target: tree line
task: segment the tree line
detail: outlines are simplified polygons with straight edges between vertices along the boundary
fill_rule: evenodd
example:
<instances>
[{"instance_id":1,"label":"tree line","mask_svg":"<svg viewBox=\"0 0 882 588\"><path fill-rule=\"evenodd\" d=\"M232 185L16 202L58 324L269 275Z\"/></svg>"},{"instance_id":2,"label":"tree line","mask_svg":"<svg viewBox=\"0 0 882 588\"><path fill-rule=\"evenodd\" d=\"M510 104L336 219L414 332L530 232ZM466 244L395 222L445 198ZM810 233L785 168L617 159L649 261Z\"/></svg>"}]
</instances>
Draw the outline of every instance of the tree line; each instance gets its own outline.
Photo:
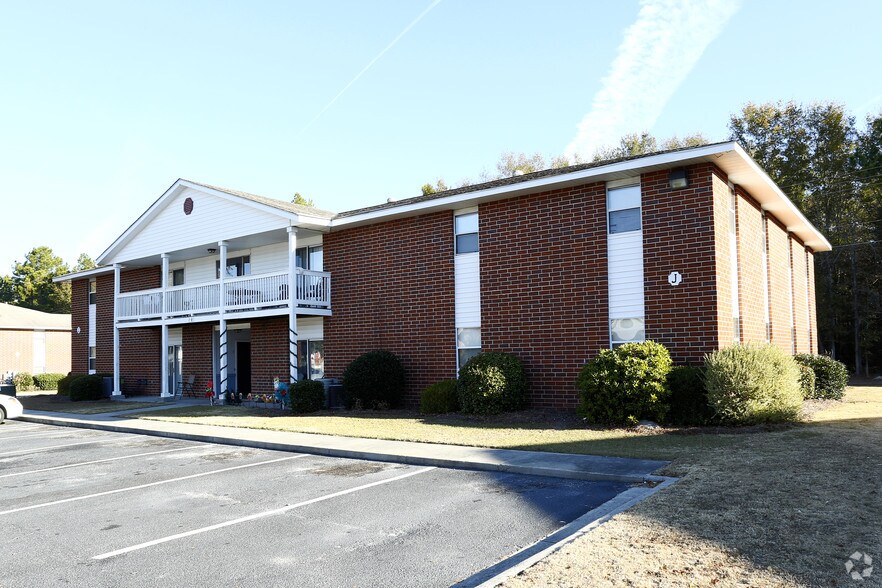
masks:
<instances>
[{"instance_id":1,"label":"tree line","mask_svg":"<svg viewBox=\"0 0 882 588\"><path fill-rule=\"evenodd\" d=\"M87 270L96 267L94 261L85 253L81 254L72 268L67 264L47 246L37 246L27 253L23 261L16 261L13 265L11 275L0 276L0 302L49 313L70 314L71 306L70 283L54 283L53 278L73 272Z\"/></svg>"}]
</instances>

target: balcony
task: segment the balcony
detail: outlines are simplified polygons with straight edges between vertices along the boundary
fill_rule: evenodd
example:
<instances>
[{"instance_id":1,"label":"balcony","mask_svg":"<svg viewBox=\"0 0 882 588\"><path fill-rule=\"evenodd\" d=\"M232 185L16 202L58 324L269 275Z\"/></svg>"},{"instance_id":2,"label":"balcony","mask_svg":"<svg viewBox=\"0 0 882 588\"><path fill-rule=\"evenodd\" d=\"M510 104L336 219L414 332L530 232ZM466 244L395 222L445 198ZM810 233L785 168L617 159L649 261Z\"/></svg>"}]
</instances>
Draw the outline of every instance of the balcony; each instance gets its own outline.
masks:
<instances>
[{"instance_id":1,"label":"balcony","mask_svg":"<svg viewBox=\"0 0 882 588\"><path fill-rule=\"evenodd\" d=\"M124 323L166 320L176 322L192 321L196 317L200 320L215 320L220 317L222 307L227 318L234 318L236 314L263 315L286 314L289 301L288 271L267 274L246 276L224 279L222 295L220 281L147 290L121 294L117 298L117 322ZM295 276L296 294L295 304L299 313L312 314L330 314L330 288L331 278L329 273L298 269Z\"/></svg>"}]
</instances>

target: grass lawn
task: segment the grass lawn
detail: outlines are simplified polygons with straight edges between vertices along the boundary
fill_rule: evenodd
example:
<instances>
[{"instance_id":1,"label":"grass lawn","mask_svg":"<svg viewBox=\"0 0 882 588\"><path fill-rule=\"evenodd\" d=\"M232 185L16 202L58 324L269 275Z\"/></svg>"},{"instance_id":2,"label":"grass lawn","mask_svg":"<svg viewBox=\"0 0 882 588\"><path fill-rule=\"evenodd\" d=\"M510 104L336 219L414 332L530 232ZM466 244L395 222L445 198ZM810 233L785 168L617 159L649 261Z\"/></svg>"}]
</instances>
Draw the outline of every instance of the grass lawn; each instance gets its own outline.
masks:
<instances>
[{"instance_id":1,"label":"grass lawn","mask_svg":"<svg viewBox=\"0 0 882 588\"><path fill-rule=\"evenodd\" d=\"M26 412L30 410L61 412L86 415L106 413L133 409L153 407L157 406L157 402L127 402L102 400L98 401L89 401L71 402L67 396L55 394L35 393L27 393L17 396Z\"/></svg>"},{"instance_id":2,"label":"grass lawn","mask_svg":"<svg viewBox=\"0 0 882 588\"><path fill-rule=\"evenodd\" d=\"M566 586L882 586L882 441L882 382L850 387L843 402L811 402L805 423L791 426L703 431L664 429L654 432L582 428L576 419L558 415L531 413L484 419L455 416L421 418L410 413L351 413L294 417L277 411L228 407L189 407L142 415L138 418L318 433L523 449L667 459L673 463L661 473L681 478L675 485L657 494L576 541L506 584L511 587ZM877 567L872 577L859 583L850 579L843 564L855 550L871 554Z\"/></svg>"}]
</instances>

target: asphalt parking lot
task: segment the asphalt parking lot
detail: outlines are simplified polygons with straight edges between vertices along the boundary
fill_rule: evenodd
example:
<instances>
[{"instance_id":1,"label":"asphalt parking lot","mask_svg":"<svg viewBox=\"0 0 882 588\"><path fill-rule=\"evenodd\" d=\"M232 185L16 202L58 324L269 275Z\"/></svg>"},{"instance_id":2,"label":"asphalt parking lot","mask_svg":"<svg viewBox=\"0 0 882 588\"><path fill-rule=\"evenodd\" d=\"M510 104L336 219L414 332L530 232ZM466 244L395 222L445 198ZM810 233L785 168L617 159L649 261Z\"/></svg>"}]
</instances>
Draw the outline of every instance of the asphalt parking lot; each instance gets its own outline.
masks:
<instances>
[{"instance_id":1,"label":"asphalt parking lot","mask_svg":"<svg viewBox=\"0 0 882 588\"><path fill-rule=\"evenodd\" d=\"M465 580L519 551L628 488L626 483L580 481L520 475L435 468L317 456L10 421L0 427L0 587L28 586L446 586Z\"/></svg>"}]
</instances>

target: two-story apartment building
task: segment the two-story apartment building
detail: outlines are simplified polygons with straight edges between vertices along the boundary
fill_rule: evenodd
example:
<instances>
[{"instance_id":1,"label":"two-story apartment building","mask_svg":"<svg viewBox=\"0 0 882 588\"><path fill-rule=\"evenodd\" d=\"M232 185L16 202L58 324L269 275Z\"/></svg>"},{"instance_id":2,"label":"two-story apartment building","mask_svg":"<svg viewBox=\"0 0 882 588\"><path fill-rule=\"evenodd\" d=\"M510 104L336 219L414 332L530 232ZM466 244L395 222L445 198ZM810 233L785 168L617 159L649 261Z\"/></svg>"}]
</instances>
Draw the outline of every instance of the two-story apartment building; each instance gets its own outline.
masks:
<instances>
[{"instance_id":1,"label":"two-story apartment building","mask_svg":"<svg viewBox=\"0 0 882 588\"><path fill-rule=\"evenodd\" d=\"M831 246L737 143L719 144L537 172L338 214L179 179L98 258L100 268L66 276L73 288L73 371L114 373L116 394L135 384L149 393L169 395L192 374L200 391L211 380L216 391L270 392L273 379L339 377L352 359L369 350L385 348L401 356L408 374L410 402L414 404L422 387L455 376L460 365L479 351L502 350L519 355L527 370L535 407L569 407L576 403L574 381L581 366L602 348L649 338L665 344L677 362L699 362L707 352L738 342L771 342L792 353L817 350L813 254Z\"/></svg>"}]
</instances>

